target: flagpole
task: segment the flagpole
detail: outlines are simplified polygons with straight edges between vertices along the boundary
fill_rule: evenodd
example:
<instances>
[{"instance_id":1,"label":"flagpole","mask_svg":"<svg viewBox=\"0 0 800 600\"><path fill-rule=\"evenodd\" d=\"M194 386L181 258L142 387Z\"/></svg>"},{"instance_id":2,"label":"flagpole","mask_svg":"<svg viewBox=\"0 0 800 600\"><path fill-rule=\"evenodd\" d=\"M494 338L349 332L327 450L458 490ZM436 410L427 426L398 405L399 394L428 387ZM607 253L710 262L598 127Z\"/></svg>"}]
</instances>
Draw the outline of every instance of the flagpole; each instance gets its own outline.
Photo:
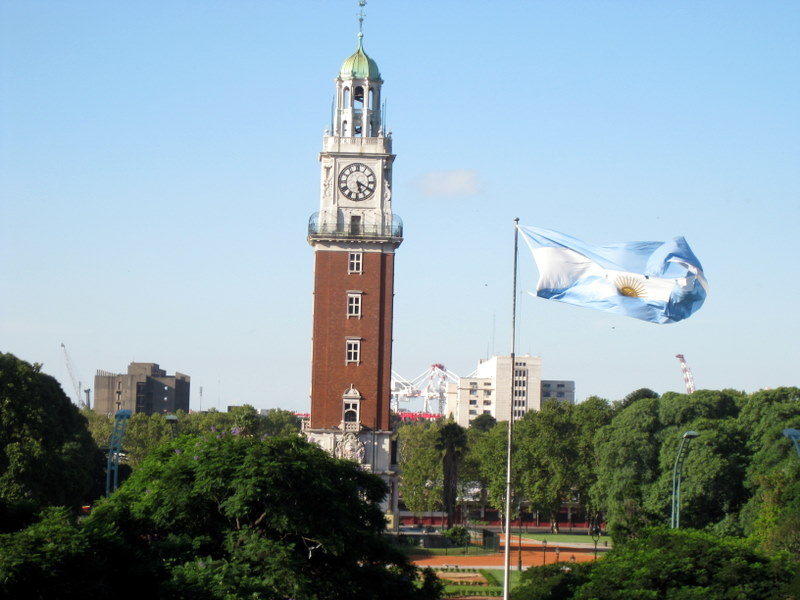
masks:
<instances>
[{"instance_id":1,"label":"flagpole","mask_svg":"<svg viewBox=\"0 0 800 600\"><path fill-rule=\"evenodd\" d=\"M512 459L513 425L514 417L514 384L516 337L516 304L517 292L518 228L519 218L515 218L514 233L513 282L512 313L512 331L510 365L511 372L510 385L510 406L507 441L506 479L505 510L505 547L503 593L503 600L509 600L510 587L511 523Z\"/></svg>"}]
</instances>

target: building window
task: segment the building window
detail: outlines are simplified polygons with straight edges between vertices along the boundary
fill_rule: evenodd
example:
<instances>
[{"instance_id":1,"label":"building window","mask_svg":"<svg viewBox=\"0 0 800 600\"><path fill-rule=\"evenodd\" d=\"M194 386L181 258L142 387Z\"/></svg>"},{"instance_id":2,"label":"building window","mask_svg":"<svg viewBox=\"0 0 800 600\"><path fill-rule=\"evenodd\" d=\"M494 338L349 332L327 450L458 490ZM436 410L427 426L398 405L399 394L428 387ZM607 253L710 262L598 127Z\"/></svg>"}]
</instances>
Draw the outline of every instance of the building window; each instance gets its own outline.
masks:
<instances>
[{"instance_id":1,"label":"building window","mask_svg":"<svg viewBox=\"0 0 800 600\"><path fill-rule=\"evenodd\" d=\"M362 273L362 252L350 252L349 255L348 268L348 272L358 274Z\"/></svg>"},{"instance_id":2,"label":"building window","mask_svg":"<svg viewBox=\"0 0 800 600\"><path fill-rule=\"evenodd\" d=\"M356 401L346 401L344 404L344 413L343 418L344 422L353 423L358 422L359 418L359 403Z\"/></svg>"},{"instance_id":3,"label":"building window","mask_svg":"<svg viewBox=\"0 0 800 600\"><path fill-rule=\"evenodd\" d=\"M350 317L359 318L362 316L362 311L361 292L348 292L347 297L347 317L350 318Z\"/></svg>"},{"instance_id":4,"label":"building window","mask_svg":"<svg viewBox=\"0 0 800 600\"><path fill-rule=\"evenodd\" d=\"M346 342L346 364L352 364L350 363L358 364L360 361L360 353L361 339L348 339Z\"/></svg>"}]
</instances>

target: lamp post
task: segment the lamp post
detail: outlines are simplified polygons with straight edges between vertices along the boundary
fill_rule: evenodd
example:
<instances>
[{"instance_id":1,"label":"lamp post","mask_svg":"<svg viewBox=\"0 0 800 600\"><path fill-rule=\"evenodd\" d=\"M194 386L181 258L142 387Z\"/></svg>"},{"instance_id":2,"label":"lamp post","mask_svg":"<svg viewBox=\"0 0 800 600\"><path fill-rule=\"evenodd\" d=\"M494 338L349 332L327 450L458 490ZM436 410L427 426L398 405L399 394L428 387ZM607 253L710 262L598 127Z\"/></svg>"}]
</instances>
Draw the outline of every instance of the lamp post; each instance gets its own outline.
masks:
<instances>
[{"instance_id":1,"label":"lamp post","mask_svg":"<svg viewBox=\"0 0 800 600\"><path fill-rule=\"evenodd\" d=\"M594 559L597 560L597 544L600 538L601 534L601 530L599 525L595 522L591 529L591 537L594 543Z\"/></svg>"},{"instance_id":2,"label":"lamp post","mask_svg":"<svg viewBox=\"0 0 800 600\"><path fill-rule=\"evenodd\" d=\"M168 415L164 418L169 425L171 430L171 439L175 439L177 437L178 417L175 415Z\"/></svg>"},{"instance_id":3,"label":"lamp post","mask_svg":"<svg viewBox=\"0 0 800 600\"><path fill-rule=\"evenodd\" d=\"M545 565L546 563L547 542L547 541L548 540L543 540L542 544L543 546L543 563L541 564Z\"/></svg>"},{"instance_id":4,"label":"lamp post","mask_svg":"<svg viewBox=\"0 0 800 600\"><path fill-rule=\"evenodd\" d=\"M800 430L793 428L789 428L784 430L783 431L783 435L788 438L792 441L799 456L800 456Z\"/></svg>"},{"instance_id":5,"label":"lamp post","mask_svg":"<svg viewBox=\"0 0 800 600\"><path fill-rule=\"evenodd\" d=\"M699 436L698 432L691 430L684 433L681 440L676 458L673 472L672 491L671 528L678 529L680 525L680 486L683 464L687 454L690 440Z\"/></svg>"}]
</instances>

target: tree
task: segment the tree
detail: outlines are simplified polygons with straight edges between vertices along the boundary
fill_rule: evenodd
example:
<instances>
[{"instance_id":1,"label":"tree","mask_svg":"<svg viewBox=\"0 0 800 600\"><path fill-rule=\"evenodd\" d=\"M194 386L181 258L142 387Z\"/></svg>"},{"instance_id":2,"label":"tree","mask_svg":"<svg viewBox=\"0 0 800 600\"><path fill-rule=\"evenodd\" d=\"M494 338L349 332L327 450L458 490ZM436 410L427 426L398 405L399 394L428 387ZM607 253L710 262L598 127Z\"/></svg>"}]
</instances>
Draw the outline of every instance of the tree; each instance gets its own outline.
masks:
<instances>
[{"instance_id":1,"label":"tree","mask_svg":"<svg viewBox=\"0 0 800 600\"><path fill-rule=\"evenodd\" d=\"M570 419L569 412L571 405L549 400L544 403L540 411L529 412L515 426L516 449L513 458L520 475L514 480L521 494L530 504L532 509L541 513L550 520L551 529L554 533L558 533L558 515L563 502L570 499L575 480L573 476L577 460L576 433L577 429Z\"/></svg>"},{"instance_id":2,"label":"tree","mask_svg":"<svg viewBox=\"0 0 800 600\"><path fill-rule=\"evenodd\" d=\"M506 509L506 478L508 421L501 421L487 433L477 439L477 444L470 451L478 461L480 475L485 482L490 504L504 513ZM519 461L513 461L512 466L512 475L513 481L519 481ZM518 491L515 487L512 491L514 495L511 500L510 511L517 505L520 497Z\"/></svg>"},{"instance_id":3,"label":"tree","mask_svg":"<svg viewBox=\"0 0 800 600\"><path fill-rule=\"evenodd\" d=\"M498 420L490 414L486 413L482 413L470 422L469 427L470 429L474 429L484 433L490 431L496 424Z\"/></svg>"},{"instance_id":4,"label":"tree","mask_svg":"<svg viewBox=\"0 0 800 600\"><path fill-rule=\"evenodd\" d=\"M637 600L680 599L727 600L733 598L784 599L797 597L797 580L793 582L796 566L784 556L769 557L757 551L749 541L735 538L723 538L700 531L653 528L643 530L639 539L617 546L601 560L591 563L576 564L566 568L553 565L529 569L522 574L520 585L511 594L512 600Z\"/></svg>"},{"instance_id":5,"label":"tree","mask_svg":"<svg viewBox=\"0 0 800 600\"><path fill-rule=\"evenodd\" d=\"M435 423L424 421L417 423L404 425L398 429L398 459L401 472L400 485L402 499L408 509L417 514L436 510L442 507L443 467L440 454L436 447L439 437L439 426Z\"/></svg>"},{"instance_id":6,"label":"tree","mask_svg":"<svg viewBox=\"0 0 800 600\"><path fill-rule=\"evenodd\" d=\"M635 402L641 399L655 399L659 398L659 394L648 388L641 388L634 391L625 396L621 401L615 403L619 409L626 408Z\"/></svg>"},{"instance_id":7,"label":"tree","mask_svg":"<svg viewBox=\"0 0 800 600\"><path fill-rule=\"evenodd\" d=\"M103 457L87 430L86 421L70 401L54 378L41 372L40 366L23 361L10 354L0 354L0 532L18 529L32 522L36 514L44 507L60 505L77 512L82 504L90 503L103 492Z\"/></svg>"},{"instance_id":8,"label":"tree","mask_svg":"<svg viewBox=\"0 0 800 600\"><path fill-rule=\"evenodd\" d=\"M741 512L741 523L745 532L759 541L764 549L772 551L784 550L800 556L800 460L791 442L781 433L788 428L800 428L800 389L793 387L759 391L742 400L739 422L742 429L748 432L747 444L752 456L746 469L744 484L751 495Z\"/></svg>"},{"instance_id":9,"label":"tree","mask_svg":"<svg viewBox=\"0 0 800 600\"><path fill-rule=\"evenodd\" d=\"M720 600L739 598L779 599L797 597L788 593L796 568L783 557L770 558L756 551L750 541L733 538L721 538L711 534L684 529L674 530L656 528L643 531L641 538L617 547L605 557L592 565L588 582L580 586L571 597L576 600L658 599L662 598Z\"/></svg>"},{"instance_id":10,"label":"tree","mask_svg":"<svg viewBox=\"0 0 800 600\"><path fill-rule=\"evenodd\" d=\"M458 473L459 467L467 448L467 437L465 429L451 420L446 423L440 428L435 448L442 454L443 490L443 503L447 518L447 529L452 528L454 524L458 485Z\"/></svg>"},{"instance_id":11,"label":"tree","mask_svg":"<svg viewBox=\"0 0 800 600\"><path fill-rule=\"evenodd\" d=\"M594 505L603 508L612 528L616 530L615 543L623 541L626 537L635 536L640 528L651 521L652 517L643 510L644 489L658 478L660 473L658 444L654 441L660 428L658 417L658 398L642 398L617 413L609 424L597 431L594 440L597 459L597 480L590 492Z\"/></svg>"},{"instance_id":12,"label":"tree","mask_svg":"<svg viewBox=\"0 0 800 600\"><path fill-rule=\"evenodd\" d=\"M87 598L101 600L118 597L118 591L123 582L126 595L132 597L157 597L157 573L149 571L150 563L134 553L121 539L115 526L106 527L79 525L66 507L50 507L43 510L38 521L22 530L0 536L0 598L25 598L31 600L48 600L54 598L65 600L83 600Z\"/></svg>"},{"instance_id":13,"label":"tree","mask_svg":"<svg viewBox=\"0 0 800 600\"><path fill-rule=\"evenodd\" d=\"M332 599L346 597L394 599L436 598L436 587L430 579L422 589L415 586L416 569L384 540L385 520L379 505L388 490L384 482L351 461L335 459L297 436L262 438L226 433L182 437L152 450L124 485L92 512L86 526L117 526L125 543L147 559L155 561L161 598L219 599L257 597L272 600L291 598Z\"/></svg>"}]
</instances>

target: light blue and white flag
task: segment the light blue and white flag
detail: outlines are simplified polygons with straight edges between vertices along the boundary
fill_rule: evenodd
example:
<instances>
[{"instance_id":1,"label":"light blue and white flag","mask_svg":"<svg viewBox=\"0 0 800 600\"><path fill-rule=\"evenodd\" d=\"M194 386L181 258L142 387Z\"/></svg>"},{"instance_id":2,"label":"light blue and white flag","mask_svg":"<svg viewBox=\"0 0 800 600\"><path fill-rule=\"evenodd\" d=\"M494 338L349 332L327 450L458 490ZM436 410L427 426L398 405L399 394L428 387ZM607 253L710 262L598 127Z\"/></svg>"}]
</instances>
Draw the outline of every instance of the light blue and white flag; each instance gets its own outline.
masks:
<instances>
[{"instance_id":1,"label":"light blue and white flag","mask_svg":"<svg viewBox=\"0 0 800 600\"><path fill-rule=\"evenodd\" d=\"M567 235L546 229L518 226L519 230L532 252L539 272L536 296L614 313L656 323L674 323L689 317L702 306L708 291L708 286L700 263L682 236L666 242L633 242L599 246L593 246Z\"/></svg>"}]
</instances>

